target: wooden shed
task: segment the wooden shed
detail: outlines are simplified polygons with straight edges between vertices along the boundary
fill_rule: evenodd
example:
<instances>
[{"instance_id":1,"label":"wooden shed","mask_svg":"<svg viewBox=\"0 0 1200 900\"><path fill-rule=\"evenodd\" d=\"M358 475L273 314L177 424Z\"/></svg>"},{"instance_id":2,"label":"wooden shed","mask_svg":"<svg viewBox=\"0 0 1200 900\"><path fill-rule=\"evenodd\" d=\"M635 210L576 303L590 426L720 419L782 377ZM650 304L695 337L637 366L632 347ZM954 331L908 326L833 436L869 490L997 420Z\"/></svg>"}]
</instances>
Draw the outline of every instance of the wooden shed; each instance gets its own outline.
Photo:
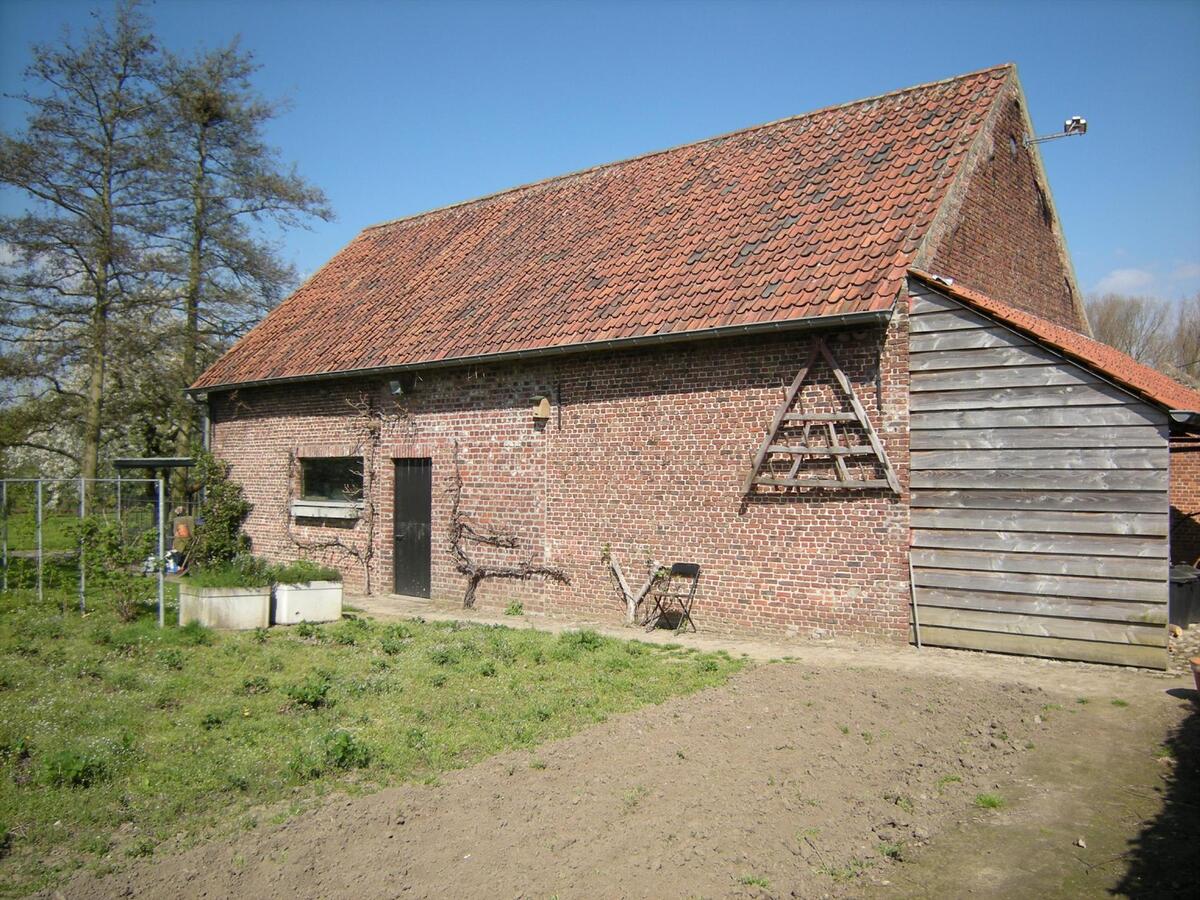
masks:
<instances>
[{"instance_id":1,"label":"wooden shed","mask_svg":"<svg viewBox=\"0 0 1200 900\"><path fill-rule=\"evenodd\" d=\"M913 272L910 282L911 458L911 561L921 640L926 644L1161 668L1166 666L1170 502L1168 444L1172 426L1171 398L1153 390L1156 377L1177 390L1180 386L1088 338L923 273Z\"/></svg>"}]
</instances>

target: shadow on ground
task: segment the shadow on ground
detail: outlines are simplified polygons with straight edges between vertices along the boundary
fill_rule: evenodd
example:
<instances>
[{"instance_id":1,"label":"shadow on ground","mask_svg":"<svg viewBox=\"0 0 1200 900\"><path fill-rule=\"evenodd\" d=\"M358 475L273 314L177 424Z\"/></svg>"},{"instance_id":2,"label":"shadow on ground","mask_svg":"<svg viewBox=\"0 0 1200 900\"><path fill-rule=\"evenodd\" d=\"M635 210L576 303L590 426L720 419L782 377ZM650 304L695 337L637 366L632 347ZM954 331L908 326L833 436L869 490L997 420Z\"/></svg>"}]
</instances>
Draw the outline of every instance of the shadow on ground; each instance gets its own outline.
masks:
<instances>
[{"instance_id":1,"label":"shadow on ground","mask_svg":"<svg viewBox=\"0 0 1200 900\"><path fill-rule=\"evenodd\" d=\"M1168 692L1191 706L1190 712L1165 744L1164 755L1169 755L1171 771L1163 782L1164 804L1160 815L1146 823L1142 831L1130 841L1128 872L1114 893L1138 900L1196 897L1198 872L1196 866L1200 843L1200 696L1193 690L1174 689Z\"/></svg>"}]
</instances>

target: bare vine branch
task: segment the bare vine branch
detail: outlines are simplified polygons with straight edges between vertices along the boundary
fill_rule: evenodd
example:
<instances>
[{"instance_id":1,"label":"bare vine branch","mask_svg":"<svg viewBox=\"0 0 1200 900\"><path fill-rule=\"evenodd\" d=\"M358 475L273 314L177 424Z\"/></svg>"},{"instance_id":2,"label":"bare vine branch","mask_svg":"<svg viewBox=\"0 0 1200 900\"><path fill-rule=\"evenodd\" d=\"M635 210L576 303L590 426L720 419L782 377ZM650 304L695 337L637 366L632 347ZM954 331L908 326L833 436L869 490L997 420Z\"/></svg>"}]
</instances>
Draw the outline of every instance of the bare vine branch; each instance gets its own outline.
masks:
<instances>
[{"instance_id":1,"label":"bare vine branch","mask_svg":"<svg viewBox=\"0 0 1200 900\"><path fill-rule=\"evenodd\" d=\"M481 562L474 557L470 548L474 545L513 550L519 549L519 541L514 533L489 527L485 530L476 527L462 510L463 479L457 442L454 448L454 465L453 480L450 490L452 501L449 532L451 554L455 562L457 571L466 576L468 580L463 599L464 608L474 608L478 585L485 579L492 578L527 580L533 577L542 577L564 584L570 584L569 574L559 567L536 564L530 554L518 562L506 565Z\"/></svg>"}]
</instances>

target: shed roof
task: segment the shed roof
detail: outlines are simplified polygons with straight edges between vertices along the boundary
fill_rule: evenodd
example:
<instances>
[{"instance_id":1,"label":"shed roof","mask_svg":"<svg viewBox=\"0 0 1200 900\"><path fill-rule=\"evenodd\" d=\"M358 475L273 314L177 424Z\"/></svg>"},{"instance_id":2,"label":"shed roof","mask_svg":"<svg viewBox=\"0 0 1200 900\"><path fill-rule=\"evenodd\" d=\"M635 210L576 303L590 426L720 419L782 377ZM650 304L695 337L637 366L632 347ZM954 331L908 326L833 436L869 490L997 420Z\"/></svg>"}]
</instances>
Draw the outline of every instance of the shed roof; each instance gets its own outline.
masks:
<instances>
[{"instance_id":1,"label":"shed roof","mask_svg":"<svg viewBox=\"0 0 1200 900\"><path fill-rule=\"evenodd\" d=\"M1013 68L1002 66L851 103L565 176L366 229L198 379L196 390L484 357L889 309L902 288L905 271Z\"/></svg>"},{"instance_id":2,"label":"shed roof","mask_svg":"<svg viewBox=\"0 0 1200 900\"><path fill-rule=\"evenodd\" d=\"M909 274L939 292L960 301L992 318L1033 338L1039 342L1167 410L1200 411L1200 391L1188 387L1110 346L1033 314L1013 307L959 283L950 283L933 274L910 267Z\"/></svg>"}]
</instances>

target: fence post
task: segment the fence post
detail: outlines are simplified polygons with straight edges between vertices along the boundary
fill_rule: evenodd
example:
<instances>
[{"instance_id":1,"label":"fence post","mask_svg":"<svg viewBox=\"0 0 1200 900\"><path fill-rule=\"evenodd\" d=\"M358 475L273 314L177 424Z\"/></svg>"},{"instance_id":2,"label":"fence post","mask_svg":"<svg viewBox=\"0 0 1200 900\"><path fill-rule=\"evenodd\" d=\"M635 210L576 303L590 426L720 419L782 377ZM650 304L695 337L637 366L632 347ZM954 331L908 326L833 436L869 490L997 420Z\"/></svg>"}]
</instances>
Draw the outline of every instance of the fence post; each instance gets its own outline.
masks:
<instances>
[{"instance_id":1,"label":"fence post","mask_svg":"<svg viewBox=\"0 0 1200 900\"><path fill-rule=\"evenodd\" d=\"M0 484L0 514L2 518L0 522L0 532L2 532L3 556L3 568L0 572L0 578L2 578L2 590L7 593L8 555L8 547L7 543L8 529L7 484L7 480L2 480Z\"/></svg>"},{"instance_id":2,"label":"fence post","mask_svg":"<svg viewBox=\"0 0 1200 900\"><path fill-rule=\"evenodd\" d=\"M43 505L42 490L42 482L39 478L36 483L36 528L37 580L38 596L39 604L43 599L43 576L42 539L42 509Z\"/></svg>"},{"instance_id":3,"label":"fence post","mask_svg":"<svg viewBox=\"0 0 1200 900\"><path fill-rule=\"evenodd\" d=\"M79 513L80 527L79 550L79 607L81 616L85 613L85 596L86 580L84 558L85 541L84 537L83 524L86 514L86 482L82 475L79 480Z\"/></svg>"},{"instance_id":4,"label":"fence post","mask_svg":"<svg viewBox=\"0 0 1200 900\"><path fill-rule=\"evenodd\" d=\"M122 487L121 470L116 468L116 521L119 527L121 525L122 511Z\"/></svg>"},{"instance_id":5,"label":"fence post","mask_svg":"<svg viewBox=\"0 0 1200 900\"><path fill-rule=\"evenodd\" d=\"M164 507L165 499L164 481L159 477L158 482L158 557L157 561L158 577L158 624L160 628L164 627L164 594L165 548L164 544L165 516L165 511Z\"/></svg>"}]
</instances>

